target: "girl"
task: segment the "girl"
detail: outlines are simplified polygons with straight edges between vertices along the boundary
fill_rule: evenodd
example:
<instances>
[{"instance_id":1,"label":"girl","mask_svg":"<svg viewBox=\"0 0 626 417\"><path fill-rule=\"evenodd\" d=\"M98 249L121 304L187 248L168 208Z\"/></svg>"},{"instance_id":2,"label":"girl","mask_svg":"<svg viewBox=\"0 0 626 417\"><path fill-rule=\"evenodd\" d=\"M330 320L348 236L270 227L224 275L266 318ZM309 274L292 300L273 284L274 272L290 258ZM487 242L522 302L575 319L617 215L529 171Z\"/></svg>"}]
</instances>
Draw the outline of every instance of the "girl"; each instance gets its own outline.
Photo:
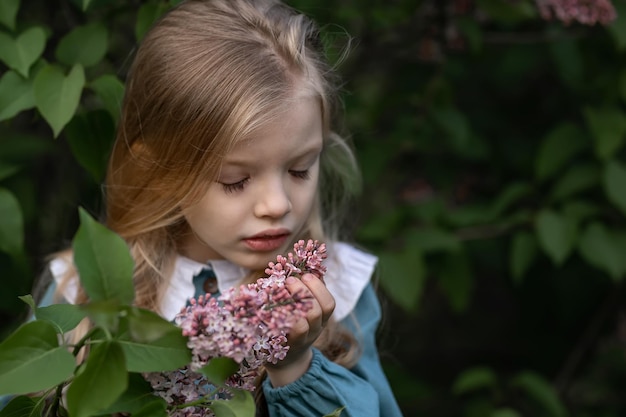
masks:
<instances>
[{"instance_id":1,"label":"girl","mask_svg":"<svg viewBox=\"0 0 626 417\"><path fill-rule=\"evenodd\" d=\"M285 252L299 239L316 239L327 243L329 256L325 282L310 274L286 282L289 291L304 291L314 299L314 307L289 334L290 353L277 365L268 366L260 392L259 415L319 417L345 405L342 416L401 416L400 412L379 362L374 334L380 319L380 307L370 281L377 258L338 240L337 212L357 172L353 154L345 140L333 131L338 111L336 81L324 58L319 33L313 22L276 0L187 0L169 12L146 34L130 70L116 141L111 155L106 182L106 224L129 243L135 262L136 305L154 310L171 321L189 299L203 292L217 293L239 283L250 282L261 276L268 261ZM56 294L75 303L84 300L68 255L57 257L51 264Z\"/></svg>"}]
</instances>

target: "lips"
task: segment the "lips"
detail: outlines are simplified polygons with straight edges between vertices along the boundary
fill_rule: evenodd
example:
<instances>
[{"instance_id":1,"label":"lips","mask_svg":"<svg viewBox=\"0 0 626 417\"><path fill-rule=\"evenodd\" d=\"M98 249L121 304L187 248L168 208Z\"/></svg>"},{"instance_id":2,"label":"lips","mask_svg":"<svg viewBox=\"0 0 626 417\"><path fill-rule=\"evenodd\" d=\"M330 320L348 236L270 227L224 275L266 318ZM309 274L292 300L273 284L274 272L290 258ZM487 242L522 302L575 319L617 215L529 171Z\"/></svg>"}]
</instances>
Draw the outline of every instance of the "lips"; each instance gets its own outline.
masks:
<instances>
[{"instance_id":1,"label":"lips","mask_svg":"<svg viewBox=\"0 0 626 417\"><path fill-rule=\"evenodd\" d=\"M264 252L269 251L273 251L282 247L291 234L287 229L279 229L277 230L271 230L265 231L244 239L243 240L247 247L255 251L260 251Z\"/></svg>"}]
</instances>

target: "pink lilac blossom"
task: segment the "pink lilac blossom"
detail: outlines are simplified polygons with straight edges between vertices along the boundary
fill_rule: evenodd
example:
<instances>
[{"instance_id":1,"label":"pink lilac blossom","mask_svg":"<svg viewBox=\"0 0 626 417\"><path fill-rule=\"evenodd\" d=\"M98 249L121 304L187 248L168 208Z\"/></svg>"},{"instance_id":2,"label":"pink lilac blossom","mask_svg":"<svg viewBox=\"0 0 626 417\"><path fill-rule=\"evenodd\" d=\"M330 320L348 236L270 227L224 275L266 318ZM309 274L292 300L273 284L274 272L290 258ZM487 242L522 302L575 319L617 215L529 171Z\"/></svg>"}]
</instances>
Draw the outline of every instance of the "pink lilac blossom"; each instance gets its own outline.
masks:
<instances>
[{"instance_id":1,"label":"pink lilac blossom","mask_svg":"<svg viewBox=\"0 0 626 417\"><path fill-rule=\"evenodd\" d=\"M309 311L313 300L299 293L291 294L285 286L285 279L290 276L300 277L303 273L312 273L323 280L326 269L322 263L326 256L326 244L311 240L301 240L294 244L293 251L286 256L278 255L275 263L271 261L265 271L268 277L260 278L254 283L227 290L220 296L201 295L197 299L192 298L187 306L176 316L175 321L182 329L183 335L187 337L193 360L187 367L172 372L144 374L158 396L164 398L172 410L169 415L175 417L212 416L211 411L196 403L209 404L212 399L230 399L228 389L216 389L198 370L206 365L214 357L229 357L240 365L238 372L228 378L225 386L253 391L262 367L267 363L275 364L285 358L289 348L286 337L293 325ZM183 407L192 402L197 405Z\"/></svg>"},{"instance_id":2,"label":"pink lilac blossom","mask_svg":"<svg viewBox=\"0 0 626 417\"><path fill-rule=\"evenodd\" d=\"M607 25L616 18L616 12L614 7L609 0L536 0L538 8L542 17L547 20L555 18L568 25L573 22L576 21L582 24L591 25L598 23L602 25Z\"/></svg>"}]
</instances>

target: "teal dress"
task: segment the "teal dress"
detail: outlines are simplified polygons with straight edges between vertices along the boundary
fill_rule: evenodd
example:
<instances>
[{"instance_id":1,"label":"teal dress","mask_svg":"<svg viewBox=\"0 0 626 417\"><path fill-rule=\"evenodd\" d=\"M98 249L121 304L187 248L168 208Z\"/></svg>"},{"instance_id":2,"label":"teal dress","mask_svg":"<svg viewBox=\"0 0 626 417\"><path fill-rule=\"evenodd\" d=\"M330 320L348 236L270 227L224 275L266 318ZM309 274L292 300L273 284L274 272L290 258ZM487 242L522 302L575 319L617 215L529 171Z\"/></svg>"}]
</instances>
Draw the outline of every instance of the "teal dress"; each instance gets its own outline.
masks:
<instances>
[{"instance_id":1,"label":"teal dress","mask_svg":"<svg viewBox=\"0 0 626 417\"><path fill-rule=\"evenodd\" d=\"M317 349L313 349L313 360L307 372L294 382L280 387L273 387L268 378L262 383L270 417L322 417L344 406L341 417L403 417L380 363L375 335L381 319L381 307L375 291L370 281L377 259L345 243L335 243L330 253L336 253L336 258L327 262L328 272L325 277L326 284L336 300L335 318L349 329L360 343L361 354L355 366L349 369L332 362ZM207 266L180 256L175 266L174 273L162 308L164 317L171 319L190 298L207 292ZM244 272L225 260L209 262L217 274L213 287L214 296L219 294L219 290L231 287ZM54 260L51 265L52 275L57 279L64 275L65 269L61 260ZM54 279L39 305L52 304L52 296L57 287ZM75 290L70 284L64 293L65 299L74 300Z\"/></svg>"}]
</instances>

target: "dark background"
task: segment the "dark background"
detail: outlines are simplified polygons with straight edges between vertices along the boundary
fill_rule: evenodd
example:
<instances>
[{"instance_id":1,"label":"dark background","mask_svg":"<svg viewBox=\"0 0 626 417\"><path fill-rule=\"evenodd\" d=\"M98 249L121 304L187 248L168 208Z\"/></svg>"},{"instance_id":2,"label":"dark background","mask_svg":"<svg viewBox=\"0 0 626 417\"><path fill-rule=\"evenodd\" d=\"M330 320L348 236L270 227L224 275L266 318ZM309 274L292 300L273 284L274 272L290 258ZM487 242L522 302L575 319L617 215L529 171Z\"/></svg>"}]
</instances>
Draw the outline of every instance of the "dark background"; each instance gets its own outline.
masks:
<instances>
[{"instance_id":1,"label":"dark background","mask_svg":"<svg viewBox=\"0 0 626 417\"><path fill-rule=\"evenodd\" d=\"M350 53L338 68L345 81L346 131L352 135L364 175L353 222L357 242L381 257L379 285L386 318L381 331L381 352L390 380L406 416L589 416L625 416L626 340L624 277L626 270L626 164L624 145L626 130L626 1L613 0L618 18L592 25L542 17L534 0L435 1L399 0L293 0L288 3L314 17L322 25L330 57L336 61L346 40L351 39ZM98 214L101 202L100 182L115 123L115 105L132 50L146 28L169 4L164 1L7 0L0 14L0 190L0 337L5 337L24 316L27 307L16 297L31 292L47 255L68 245L77 227L77 206ZM82 62L85 74L77 107L66 104L69 123L50 122L50 109L34 95L39 72L51 64L67 75L74 62ZM46 46L21 76L7 53L10 41L32 26L44 29ZM575 7L612 5L601 1L553 1ZM86 26L91 29L72 39L71 32ZM68 51L89 51L91 56L74 57ZM14 22L10 17L9 3L18 5ZM102 82L101 76L114 76L120 84Z\"/></svg>"}]
</instances>

